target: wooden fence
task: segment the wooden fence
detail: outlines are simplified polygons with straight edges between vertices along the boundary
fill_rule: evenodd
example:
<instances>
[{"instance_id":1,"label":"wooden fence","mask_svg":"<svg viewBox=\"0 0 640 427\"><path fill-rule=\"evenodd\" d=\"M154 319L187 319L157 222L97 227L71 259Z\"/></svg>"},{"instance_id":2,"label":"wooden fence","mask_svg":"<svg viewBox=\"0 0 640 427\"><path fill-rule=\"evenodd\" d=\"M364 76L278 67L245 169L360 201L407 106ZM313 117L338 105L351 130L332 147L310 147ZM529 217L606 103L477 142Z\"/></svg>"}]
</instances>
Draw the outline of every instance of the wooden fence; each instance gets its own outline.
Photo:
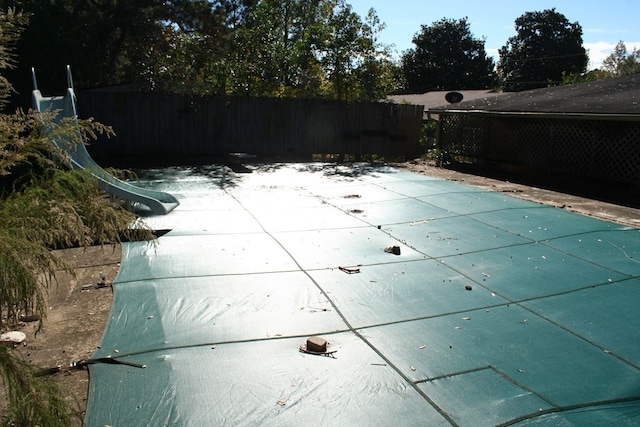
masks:
<instances>
[{"instance_id":1,"label":"wooden fence","mask_svg":"<svg viewBox=\"0 0 640 427\"><path fill-rule=\"evenodd\" d=\"M423 110L422 106L400 104L356 102L352 103L323 100L236 97L191 96L134 92L118 92L97 90L78 93L79 116L83 118L92 117L102 123L113 127L117 137L108 140L101 138L88 148L96 158L153 158L169 165L174 159L218 156L239 152L265 157L308 159L315 155L332 155L342 158L370 158L375 155L390 158L412 158L420 154L420 132Z\"/></svg>"}]
</instances>

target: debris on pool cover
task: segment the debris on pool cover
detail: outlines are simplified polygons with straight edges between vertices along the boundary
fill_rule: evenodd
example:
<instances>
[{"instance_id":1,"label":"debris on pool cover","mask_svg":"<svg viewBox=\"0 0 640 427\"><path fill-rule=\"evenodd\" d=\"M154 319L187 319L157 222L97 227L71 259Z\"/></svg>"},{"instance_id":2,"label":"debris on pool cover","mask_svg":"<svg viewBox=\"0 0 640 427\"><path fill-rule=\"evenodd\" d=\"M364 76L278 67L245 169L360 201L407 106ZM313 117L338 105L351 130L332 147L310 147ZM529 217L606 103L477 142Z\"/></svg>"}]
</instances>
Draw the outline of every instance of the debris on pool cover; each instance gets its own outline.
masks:
<instances>
[{"instance_id":1,"label":"debris on pool cover","mask_svg":"<svg viewBox=\"0 0 640 427\"><path fill-rule=\"evenodd\" d=\"M304 353L334 357L333 354L337 351L327 351L328 343L326 339L316 336L307 338L306 345L300 346L299 350Z\"/></svg>"}]
</instances>

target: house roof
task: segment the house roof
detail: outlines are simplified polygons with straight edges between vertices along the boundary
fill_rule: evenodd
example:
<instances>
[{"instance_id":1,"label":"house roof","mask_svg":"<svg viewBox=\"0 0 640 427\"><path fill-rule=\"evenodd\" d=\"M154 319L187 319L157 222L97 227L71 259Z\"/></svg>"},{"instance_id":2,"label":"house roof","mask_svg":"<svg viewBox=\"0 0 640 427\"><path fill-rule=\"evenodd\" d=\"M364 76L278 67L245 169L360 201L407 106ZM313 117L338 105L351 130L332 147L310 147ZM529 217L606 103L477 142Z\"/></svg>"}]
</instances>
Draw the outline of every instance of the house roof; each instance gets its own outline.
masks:
<instances>
[{"instance_id":1,"label":"house roof","mask_svg":"<svg viewBox=\"0 0 640 427\"><path fill-rule=\"evenodd\" d=\"M450 110L476 110L496 112L570 113L595 114L640 115L640 74L561 86L537 89L519 92L506 93L499 96L486 96L454 104L431 108L431 114Z\"/></svg>"},{"instance_id":2,"label":"house roof","mask_svg":"<svg viewBox=\"0 0 640 427\"><path fill-rule=\"evenodd\" d=\"M425 93L417 94L389 95L386 100L398 103L408 103L414 105L423 105L425 110L436 107L445 106L449 104L445 97L449 93L453 91L433 91ZM485 98L492 95L502 95L487 89L483 90L462 90L454 91L463 95L463 101L474 100L481 98Z\"/></svg>"}]
</instances>

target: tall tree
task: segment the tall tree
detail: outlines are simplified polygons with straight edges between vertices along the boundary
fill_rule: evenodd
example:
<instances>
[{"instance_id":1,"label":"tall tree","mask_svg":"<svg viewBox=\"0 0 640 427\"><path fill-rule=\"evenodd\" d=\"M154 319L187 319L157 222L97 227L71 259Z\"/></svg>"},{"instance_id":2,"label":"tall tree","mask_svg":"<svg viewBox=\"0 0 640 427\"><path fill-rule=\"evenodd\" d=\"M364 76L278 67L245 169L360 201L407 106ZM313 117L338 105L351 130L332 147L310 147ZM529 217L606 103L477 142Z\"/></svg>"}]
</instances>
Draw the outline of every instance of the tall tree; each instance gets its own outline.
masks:
<instances>
[{"instance_id":1,"label":"tall tree","mask_svg":"<svg viewBox=\"0 0 640 427\"><path fill-rule=\"evenodd\" d=\"M638 49L634 48L632 52L628 52L625 44L623 41L619 41L611 54L604 59L603 63L603 67L609 76L616 77L632 74L640 72L640 52Z\"/></svg>"},{"instance_id":2,"label":"tall tree","mask_svg":"<svg viewBox=\"0 0 640 427\"><path fill-rule=\"evenodd\" d=\"M517 91L542 87L561 83L563 74L585 73L588 62L588 56L583 46L582 35L582 27L576 22L570 22L563 14L559 13L554 8L540 12L527 12L515 20L515 27L517 35L509 38L507 44L498 50L500 58L498 69L505 91Z\"/></svg>"},{"instance_id":3,"label":"tall tree","mask_svg":"<svg viewBox=\"0 0 640 427\"><path fill-rule=\"evenodd\" d=\"M351 6L339 1L339 8L335 8L327 22L326 29L327 37L325 42L322 46L321 61L325 68L328 80L336 99L352 99L357 85L355 70L360 66L364 57L371 48L371 40L363 34L366 30L360 16L353 11Z\"/></svg>"},{"instance_id":4,"label":"tall tree","mask_svg":"<svg viewBox=\"0 0 640 427\"><path fill-rule=\"evenodd\" d=\"M42 85L47 88L64 89L64 71L67 64L73 65L76 85L82 87L120 83L132 75L132 70L139 66L149 46L161 42L161 21L168 18L160 0L142 0L131 2L122 0L79 2L71 0L44 1L38 0L16 0L2 3L14 3L16 8L29 16L30 24L19 41L20 63L13 80L19 91L26 95L30 94L29 67L33 66L45 72L39 73Z\"/></svg>"},{"instance_id":5,"label":"tall tree","mask_svg":"<svg viewBox=\"0 0 640 427\"><path fill-rule=\"evenodd\" d=\"M344 0L137 0L93 0L85 3L72 0L0 0L0 7L11 2L31 16L31 24L20 41L21 63L11 77L24 97L22 104L28 106L31 87L28 68L32 66L46 71L39 74L42 87L52 91L65 89L58 83L65 81L63 73L66 64L73 65L77 88L131 83L146 83L155 90L179 92L279 96L319 96L343 99L373 99L381 97L392 85L393 66L386 48L376 41L376 34L384 28L372 9L364 22Z\"/></svg>"},{"instance_id":6,"label":"tall tree","mask_svg":"<svg viewBox=\"0 0 640 427\"><path fill-rule=\"evenodd\" d=\"M379 21L374 10L370 11L365 21L343 0L264 0L255 7L245 24L236 28L232 36L233 45L229 50L229 56L224 59L229 69L229 92L253 95L321 97L341 99L379 99L388 86L391 65L387 49L376 41L376 34L385 27Z\"/></svg>"},{"instance_id":7,"label":"tall tree","mask_svg":"<svg viewBox=\"0 0 640 427\"><path fill-rule=\"evenodd\" d=\"M378 100L401 89L401 79L399 78L400 68L391 55L389 46L379 43L377 35L385 29L385 24L380 21L375 11L372 7L368 12L364 22L363 31L364 40L363 49L359 63L355 73L355 78L358 83L359 98L366 100Z\"/></svg>"},{"instance_id":8,"label":"tall tree","mask_svg":"<svg viewBox=\"0 0 640 427\"><path fill-rule=\"evenodd\" d=\"M229 3L244 3L240 0L229 0L213 3L207 0L138 0L134 2L127 0L97 0L80 2L73 0L0 0L0 9L10 6L22 11L30 17L30 24L19 41L20 63L10 76L17 89L28 103L31 86L28 69L32 66L44 71L39 73L41 86L50 90L63 90L65 65L73 65L76 87L81 88L145 81L154 82L167 73L165 69L179 70L173 64L174 54L179 65L189 65L181 75L171 75L177 81L189 80L194 69L202 63L205 49L209 50L209 55L217 55L220 45L226 38L225 27L227 18L224 6ZM189 40L189 48L185 54L174 49L186 47L185 40ZM200 45L202 49L197 50L190 47ZM190 57L190 62L186 62L186 57Z\"/></svg>"},{"instance_id":9,"label":"tall tree","mask_svg":"<svg viewBox=\"0 0 640 427\"><path fill-rule=\"evenodd\" d=\"M298 34L307 30L308 16L303 16L302 2L295 0L276 1L272 0L265 0L255 7L245 21L234 29L225 62L230 66L228 91L241 94L275 96L289 86L291 82L296 80L295 57L299 48ZM310 8L314 14L318 1L309 1Z\"/></svg>"},{"instance_id":10,"label":"tall tree","mask_svg":"<svg viewBox=\"0 0 640 427\"><path fill-rule=\"evenodd\" d=\"M224 17L225 26L231 29L237 28L245 23L251 16L255 7L256 7L261 0L218 0L214 2L208 0L204 0L215 4L215 10L217 15Z\"/></svg>"},{"instance_id":11,"label":"tall tree","mask_svg":"<svg viewBox=\"0 0 640 427\"><path fill-rule=\"evenodd\" d=\"M396 65L392 62L389 47L378 42L377 35L385 29L385 24L380 21L374 9L369 9L367 16L363 19L353 11L352 7L341 0L334 9L326 25L327 36L319 54L327 76L331 97L346 100L377 100L395 89L394 77Z\"/></svg>"},{"instance_id":12,"label":"tall tree","mask_svg":"<svg viewBox=\"0 0 640 427\"><path fill-rule=\"evenodd\" d=\"M416 93L434 90L467 89L482 89L491 87L495 82L494 65L493 59L487 56L484 46L484 40L475 38L471 33L467 18L457 20L445 19L435 22L430 26L423 25L420 32L414 36L413 41L415 48L407 50L402 57L402 67L406 85L406 91Z\"/></svg>"}]
</instances>

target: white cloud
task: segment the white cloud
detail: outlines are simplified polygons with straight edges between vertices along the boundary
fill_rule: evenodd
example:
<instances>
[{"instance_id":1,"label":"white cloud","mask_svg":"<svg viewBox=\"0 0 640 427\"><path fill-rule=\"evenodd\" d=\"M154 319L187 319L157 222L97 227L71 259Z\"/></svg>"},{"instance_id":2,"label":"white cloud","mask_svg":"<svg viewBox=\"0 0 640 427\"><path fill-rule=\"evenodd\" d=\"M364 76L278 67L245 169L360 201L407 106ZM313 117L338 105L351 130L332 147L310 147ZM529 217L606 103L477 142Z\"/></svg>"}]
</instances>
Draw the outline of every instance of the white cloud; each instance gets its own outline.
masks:
<instances>
[{"instance_id":1,"label":"white cloud","mask_svg":"<svg viewBox=\"0 0 640 427\"><path fill-rule=\"evenodd\" d=\"M601 68L603 60L610 55L618 42L613 43L599 41L601 42L589 43L584 43L584 47L588 50L589 62L588 69ZM629 53L636 49L640 50L640 42L631 42L623 41Z\"/></svg>"},{"instance_id":2,"label":"white cloud","mask_svg":"<svg viewBox=\"0 0 640 427\"><path fill-rule=\"evenodd\" d=\"M586 34L629 34L632 32L626 29L616 29L594 28L587 28L582 31Z\"/></svg>"}]
</instances>

